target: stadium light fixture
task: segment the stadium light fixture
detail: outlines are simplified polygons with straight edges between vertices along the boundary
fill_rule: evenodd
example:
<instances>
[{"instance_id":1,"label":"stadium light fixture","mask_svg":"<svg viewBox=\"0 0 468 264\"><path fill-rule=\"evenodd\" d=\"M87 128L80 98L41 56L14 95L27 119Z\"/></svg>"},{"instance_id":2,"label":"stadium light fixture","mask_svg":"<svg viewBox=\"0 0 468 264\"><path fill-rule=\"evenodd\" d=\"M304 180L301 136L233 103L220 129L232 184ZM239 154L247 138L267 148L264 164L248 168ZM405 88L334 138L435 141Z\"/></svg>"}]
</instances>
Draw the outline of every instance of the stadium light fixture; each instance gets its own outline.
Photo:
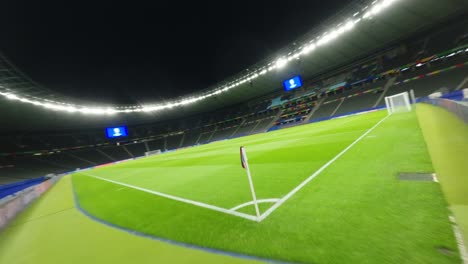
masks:
<instances>
[{"instance_id":1,"label":"stadium light fixture","mask_svg":"<svg viewBox=\"0 0 468 264\"><path fill-rule=\"evenodd\" d=\"M314 50L316 48L316 44L315 43L311 43L311 44L305 46L302 51L303 54L307 54Z\"/></svg>"},{"instance_id":2,"label":"stadium light fixture","mask_svg":"<svg viewBox=\"0 0 468 264\"><path fill-rule=\"evenodd\" d=\"M6 97L7 98L11 100L19 100L20 98L14 94L7 94L5 95Z\"/></svg>"},{"instance_id":3,"label":"stadium light fixture","mask_svg":"<svg viewBox=\"0 0 468 264\"><path fill-rule=\"evenodd\" d=\"M353 29L357 24L366 19L371 19L399 0L374 0L371 4L354 13L351 18L341 23L332 31L326 32L319 37L311 41L305 43L301 51L295 53L291 51L286 56L270 62L263 66L253 70L254 74L251 72L227 84L223 88L218 87L202 95L195 97L184 98L164 104L159 104L143 106L119 107L93 107L81 106L69 103L55 101L47 99L28 96L23 96L10 92L9 88L0 84L0 88L6 92L0 92L1 95L10 100L17 100L24 103L28 103L57 111L70 112L72 113L77 112L84 114L101 115L110 115L118 113L150 112L173 108L179 106L188 105L227 91L239 86L258 77L274 70L284 68L291 59L300 59L302 55L307 55L318 47L326 44L338 38L344 33ZM456 54L451 54L446 57L452 56Z\"/></svg>"},{"instance_id":4,"label":"stadium light fixture","mask_svg":"<svg viewBox=\"0 0 468 264\"><path fill-rule=\"evenodd\" d=\"M457 54L456 53L452 53L446 56L448 58L453 56Z\"/></svg>"},{"instance_id":5,"label":"stadium light fixture","mask_svg":"<svg viewBox=\"0 0 468 264\"><path fill-rule=\"evenodd\" d=\"M370 11L371 15L376 15L381 12L384 7L382 4L378 3L374 5Z\"/></svg>"},{"instance_id":6,"label":"stadium light fixture","mask_svg":"<svg viewBox=\"0 0 468 264\"><path fill-rule=\"evenodd\" d=\"M347 31L353 29L356 23L355 21L351 20L352 21L348 21L344 26L344 29Z\"/></svg>"},{"instance_id":7,"label":"stadium light fixture","mask_svg":"<svg viewBox=\"0 0 468 264\"><path fill-rule=\"evenodd\" d=\"M283 58L279 58L276 62L276 68L279 69L280 69L286 66L288 62L287 59Z\"/></svg>"},{"instance_id":8,"label":"stadium light fixture","mask_svg":"<svg viewBox=\"0 0 468 264\"><path fill-rule=\"evenodd\" d=\"M369 11L365 12L365 14L363 16L364 19L369 19L371 17L371 13L372 12Z\"/></svg>"}]
</instances>

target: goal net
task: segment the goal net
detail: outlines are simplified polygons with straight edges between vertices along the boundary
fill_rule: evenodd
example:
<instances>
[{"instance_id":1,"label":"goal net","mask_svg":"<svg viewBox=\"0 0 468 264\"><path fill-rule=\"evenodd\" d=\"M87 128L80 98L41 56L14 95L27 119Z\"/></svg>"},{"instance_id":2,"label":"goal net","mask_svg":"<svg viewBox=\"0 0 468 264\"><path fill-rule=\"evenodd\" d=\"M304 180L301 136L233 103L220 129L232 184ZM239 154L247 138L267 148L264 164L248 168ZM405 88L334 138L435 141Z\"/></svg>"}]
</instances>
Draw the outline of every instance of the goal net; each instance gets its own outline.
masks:
<instances>
[{"instance_id":1,"label":"goal net","mask_svg":"<svg viewBox=\"0 0 468 264\"><path fill-rule=\"evenodd\" d=\"M409 94L408 92L404 92L402 93L401 93L390 96L385 97L386 106L389 114L393 114L394 113L411 111L411 106L409 98Z\"/></svg>"},{"instance_id":2,"label":"goal net","mask_svg":"<svg viewBox=\"0 0 468 264\"><path fill-rule=\"evenodd\" d=\"M145 155L146 157L159 154L161 153L161 151L159 148L158 150L148 151L150 152L145 152Z\"/></svg>"}]
</instances>

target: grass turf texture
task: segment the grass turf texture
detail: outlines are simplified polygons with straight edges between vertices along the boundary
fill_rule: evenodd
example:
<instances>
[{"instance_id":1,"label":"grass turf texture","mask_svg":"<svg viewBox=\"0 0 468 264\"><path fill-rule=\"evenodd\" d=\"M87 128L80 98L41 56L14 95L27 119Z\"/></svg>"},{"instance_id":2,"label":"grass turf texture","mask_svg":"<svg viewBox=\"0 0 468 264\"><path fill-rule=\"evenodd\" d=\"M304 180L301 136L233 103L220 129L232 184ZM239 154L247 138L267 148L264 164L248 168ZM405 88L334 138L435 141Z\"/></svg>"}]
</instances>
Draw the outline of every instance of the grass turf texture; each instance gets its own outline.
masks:
<instances>
[{"instance_id":1,"label":"grass turf texture","mask_svg":"<svg viewBox=\"0 0 468 264\"><path fill-rule=\"evenodd\" d=\"M141 237L106 226L87 217L77 210L74 203L70 176L65 176L51 189L24 211L5 229L0 232L0 264L56 264L60 263L75 264L87 263L92 264L110 263L115 264L140 263L223 263L235 264L246 263L256 263L255 261L240 259L177 246Z\"/></svg>"},{"instance_id":2,"label":"grass turf texture","mask_svg":"<svg viewBox=\"0 0 468 264\"><path fill-rule=\"evenodd\" d=\"M451 210L454 214L458 224L461 228L464 235L464 240L468 242L468 164L467 160L468 154L468 125L452 113L442 108L426 104L420 104L417 109L419 119L428 147L432 160L443 190Z\"/></svg>"},{"instance_id":3,"label":"grass turf texture","mask_svg":"<svg viewBox=\"0 0 468 264\"><path fill-rule=\"evenodd\" d=\"M390 117L263 221L259 223L153 195L76 173L72 178L81 207L96 217L113 224L155 236L202 246L278 260L315 263L459 263L459 258L444 199L438 183L401 181L397 179L397 172L432 172L433 168L414 112ZM89 173L117 181L226 208L230 208L251 200L247 178L240 166L238 148L241 144L246 147L258 199L282 197L384 117L387 113L380 111L367 114L339 119L226 141L219 142L93 170ZM442 254L438 248L448 248L453 254ZM268 209L261 205L262 212Z\"/></svg>"}]
</instances>

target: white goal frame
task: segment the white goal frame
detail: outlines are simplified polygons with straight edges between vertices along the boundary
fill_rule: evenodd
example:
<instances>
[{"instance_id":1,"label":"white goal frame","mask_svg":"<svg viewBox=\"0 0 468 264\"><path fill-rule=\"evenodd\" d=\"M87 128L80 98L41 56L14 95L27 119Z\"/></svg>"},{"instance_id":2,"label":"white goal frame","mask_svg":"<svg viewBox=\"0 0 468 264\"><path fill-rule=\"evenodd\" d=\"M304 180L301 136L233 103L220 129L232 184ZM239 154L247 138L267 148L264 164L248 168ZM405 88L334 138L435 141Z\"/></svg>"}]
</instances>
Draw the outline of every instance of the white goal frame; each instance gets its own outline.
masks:
<instances>
[{"instance_id":1,"label":"white goal frame","mask_svg":"<svg viewBox=\"0 0 468 264\"><path fill-rule=\"evenodd\" d=\"M385 101L387 110L389 115L398 112L403 112L410 111L412 110L411 105L409 98L409 94L406 90L406 92L401 93L385 97ZM396 103L397 100L400 100L400 104Z\"/></svg>"},{"instance_id":2,"label":"white goal frame","mask_svg":"<svg viewBox=\"0 0 468 264\"><path fill-rule=\"evenodd\" d=\"M145 152L145 156L147 157L149 156L161 154L161 150L159 149L157 150L156 150Z\"/></svg>"}]
</instances>

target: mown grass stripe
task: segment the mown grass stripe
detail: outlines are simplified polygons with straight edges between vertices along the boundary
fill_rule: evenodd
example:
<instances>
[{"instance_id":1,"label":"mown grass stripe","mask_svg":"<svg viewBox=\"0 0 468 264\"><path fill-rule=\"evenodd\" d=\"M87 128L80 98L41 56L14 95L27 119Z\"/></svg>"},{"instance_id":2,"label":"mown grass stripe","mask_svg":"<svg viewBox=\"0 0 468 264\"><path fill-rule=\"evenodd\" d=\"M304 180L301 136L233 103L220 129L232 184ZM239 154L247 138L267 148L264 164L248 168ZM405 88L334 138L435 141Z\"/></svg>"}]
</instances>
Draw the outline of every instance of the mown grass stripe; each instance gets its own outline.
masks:
<instances>
[{"instance_id":1,"label":"mown grass stripe","mask_svg":"<svg viewBox=\"0 0 468 264\"><path fill-rule=\"evenodd\" d=\"M287 194L277 202L264 213L261 215L259 220L262 221L267 218L270 214L278 208L285 202L306 185L322 172L324 170L332 164L339 158L371 132L384 121L390 116L388 115L383 118L372 127L363 134L348 146L320 168L313 174L306 179L295 188Z\"/></svg>"},{"instance_id":2,"label":"mown grass stripe","mask_svg":"<svg viewBox=\"0 0 468 264\"><path fill-rule=\"evenodd\" d=\"M172 195L159 192L132 185L116 181L101 177L86 173L81 172L80 174L84 175L119 185L134 189L145 192L160 196L165 198L175 200L181 202L191 204L200 207L208 209L227 214L235 216L244 218L249 220L256 221L257 217L243 213L234 211L216 206L192 200L179 197Z\"/></svg>"}]
</instances>

